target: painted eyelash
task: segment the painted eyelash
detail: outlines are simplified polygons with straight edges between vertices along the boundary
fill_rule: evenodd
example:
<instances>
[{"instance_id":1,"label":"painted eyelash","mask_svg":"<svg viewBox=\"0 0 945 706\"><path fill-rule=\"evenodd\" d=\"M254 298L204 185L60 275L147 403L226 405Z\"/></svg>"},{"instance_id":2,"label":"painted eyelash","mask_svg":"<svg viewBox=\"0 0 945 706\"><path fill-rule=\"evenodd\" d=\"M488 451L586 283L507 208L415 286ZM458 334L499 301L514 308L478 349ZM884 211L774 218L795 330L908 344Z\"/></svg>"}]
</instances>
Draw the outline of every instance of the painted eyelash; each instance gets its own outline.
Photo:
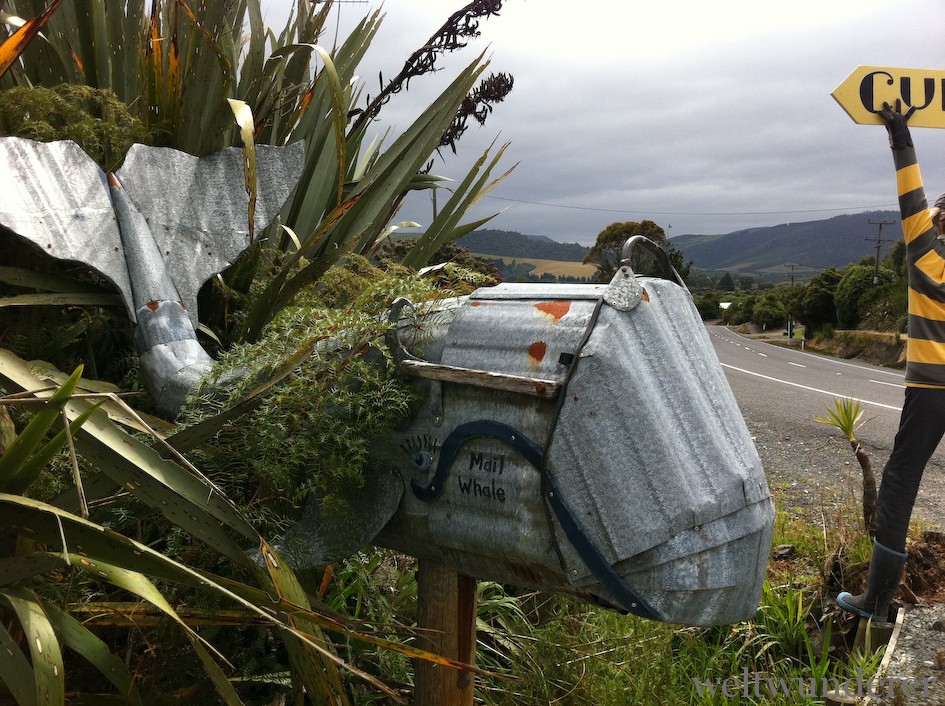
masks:
<instances>
[{"instance_id":1,"label":"painted eyelash","mask_svg":"<svg viewBox=\"0 0 945 706\"><path fill-rule=\"evenodd\" d=\"M409 454L413 452L426 451L430 453L434 453L440 449L440 441L436 438L425 434L408 438L401 443L400 447L405 453Z\"/></svg>"},{"instance_id":2,"label":"painted eyelash","mask_svg":"<svg viewBox=\"0 0 945 706\"><path fill-rule=\"evenodd\" d=\"M420 471L425 472L431 467L433 459L433 455L440 448L439 440L433 437L426 435L419 435L405 440L400 446L403 451L410 457L410 462Z\"/></svg>"}]
</instances>

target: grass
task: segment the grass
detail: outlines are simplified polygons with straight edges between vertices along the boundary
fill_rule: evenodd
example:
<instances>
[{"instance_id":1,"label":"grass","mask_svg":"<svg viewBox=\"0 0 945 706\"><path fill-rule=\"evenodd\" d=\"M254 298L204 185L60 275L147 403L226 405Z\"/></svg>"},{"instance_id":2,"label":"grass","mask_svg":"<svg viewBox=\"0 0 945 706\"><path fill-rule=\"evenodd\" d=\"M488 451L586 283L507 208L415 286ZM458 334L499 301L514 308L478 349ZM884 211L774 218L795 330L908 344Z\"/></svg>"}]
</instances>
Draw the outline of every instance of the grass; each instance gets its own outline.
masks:
<instances>
[{"instance_id":1,"label":"grass","mask_svg":"<svg viewBox=\"0 0 945 706\"><path fill-rule=\"evenodd\" d=\"M499 678L476 677L477 703L496 706L562 704L606 706L677 704L702 706L729 704L820 704L824 689L856 677L859 668L866 679L876 671L882 652L866 655L847 650L845 632L852 623L832 613L824 567L842 542L849 562L863 562L869 557L867 542L862 541L857 507L838 507L835 517L823 518L828 530L812 522L798 520L790 510L780 511L776 519L774 545L791 544L796 550L791 560L771 561L756 619L735 624L702 628L663 624L627 616L562 597L534 592L520 593L491 581L479 583L477 665L505 676ZM403 591L410 597L401 607L359 617L376 624L411 623L414 594L408 587L413 575L391 570L391 561L361 558L341 572L342 579L356 584L332 589L348 596L362 595L362 589L375 595L394 596ZM409 679L404 665L388 665L396 679ZM367 663L381 663L377 655L361 654Z\"/></svg>"},{"instance_id":2,"label":"grass","mask_svg":"<svg viewBox=\"0 0 945 706\"><path fill-rule=\"evenodd\" d=\"M552 260L532 258L516 258L491 255L477 254L477 256L493 260L502 260L505 265L526 264L534 265L531 275L538 277L544 274L550 274L556 276L593 277L598 269L593 265L579 262Z\"/></svg>"}]
</instances>

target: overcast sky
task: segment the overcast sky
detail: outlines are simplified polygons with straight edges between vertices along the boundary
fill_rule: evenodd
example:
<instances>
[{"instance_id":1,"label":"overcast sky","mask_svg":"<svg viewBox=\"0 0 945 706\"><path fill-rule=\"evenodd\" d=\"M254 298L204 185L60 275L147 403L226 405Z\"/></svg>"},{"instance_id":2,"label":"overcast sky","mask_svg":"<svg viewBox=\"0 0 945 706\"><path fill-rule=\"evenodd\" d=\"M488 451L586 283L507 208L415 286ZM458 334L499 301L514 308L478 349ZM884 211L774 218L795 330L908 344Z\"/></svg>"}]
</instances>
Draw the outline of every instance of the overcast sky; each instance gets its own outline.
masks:
<instances>
[{"instance_id":1,"label":"overcast sky","mask_svg":"<svg viewBox=\"0 0 945 706\"><path fill-rule=\"evenodd\" d=\"M483 21L481 37L448 61L438 75L411 83L410 89L386 108L382 126L402 130L479 50L491 56L489 71L512 73L515 87L482 128L473 124L460 143L460 155L446 152L432 171L459 179L492 140L511 143L499 173L516 162L516 169L473 214L500 213L487 227L586 243L613 221L652 219L673 236L690 233L718 234L749 227L828 218L840 214L897 208L891 155L883 127L856 125L830 94L859 65L945 70L945 4L940 0L794 0L785 4L752 0L648 0L644 2L537 0L505 0L500 16ZM362 67L369 93L377 93L377 70L393 77L411 52L423 43L465 0L387 0L385 21ZM945 129L912 128L930 201L945 189ZM341 31L380 3L339 4ZM398 217L428 224L431 210L429 197L410 203Z\"/></svg>"}]
</instances>

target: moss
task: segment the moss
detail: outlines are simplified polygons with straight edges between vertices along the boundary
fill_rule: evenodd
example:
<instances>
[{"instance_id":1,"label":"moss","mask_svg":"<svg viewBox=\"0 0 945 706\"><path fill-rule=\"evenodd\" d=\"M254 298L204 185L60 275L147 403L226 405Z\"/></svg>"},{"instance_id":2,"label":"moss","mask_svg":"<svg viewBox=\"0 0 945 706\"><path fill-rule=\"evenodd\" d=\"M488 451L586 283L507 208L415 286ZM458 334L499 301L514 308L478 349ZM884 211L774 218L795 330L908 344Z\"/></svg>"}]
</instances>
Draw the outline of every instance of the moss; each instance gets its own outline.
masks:
<instances>
[{"instance_id":1,"label":"moss","mask_svg":"<svg viewBox=\"0 0 945 706\"><path fill-rule=\"evenodd\" d=\"M357 256L348 256L342 266L330 269L318 284L305 290L267 326L259 342L235 346L224 354L183 413L184 425L212 418L242 404L243 414L224 423L214 439L199 450L198 464L236 500L250 507L257 520L275 531L293 516L310 492L323 498L323 512L345 512L348 496L370 480L372 470L379 467L374 452L395 427L409 417L416 401L410 387L397 378L383 342L388 310L394 299L403 295L416 302L444 296L433 282L414 277L399 269L384 272Z\"/></svg>"},{"instance_id":2,"label":"moss","mask_svg":"<svg viewBox=\"0 0 945 706\"><path fill-rule=\"evenodd\" d=\"M150 142L147 130L139 120L130 114L127 108L112 91L77 85L62 84L51 88L11 88L0 92L0 135L23 137L39 141L74 140L105 171L113 170L120 164L131 145L137 142Z\"/></svg>"}]
</instances>

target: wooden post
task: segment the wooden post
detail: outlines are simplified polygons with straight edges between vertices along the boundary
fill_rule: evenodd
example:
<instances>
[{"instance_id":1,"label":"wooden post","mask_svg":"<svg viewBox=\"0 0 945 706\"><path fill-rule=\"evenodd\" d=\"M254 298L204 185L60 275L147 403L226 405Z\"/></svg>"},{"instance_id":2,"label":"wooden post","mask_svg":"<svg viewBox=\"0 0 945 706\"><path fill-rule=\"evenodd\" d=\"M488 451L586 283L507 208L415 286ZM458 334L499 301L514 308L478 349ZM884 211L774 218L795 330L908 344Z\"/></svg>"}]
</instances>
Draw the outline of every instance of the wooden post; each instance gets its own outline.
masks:
<instances>
[{"instance_id":1,"label":"wooden post","mask_svg":"<svg viewBox=\"0 0 945 706\"><path fill-rule=\"evenodd\" d=\"M460 575L452 569L432 561L420 559L417 572L418 594L418 626L421 630L417 644L419 648L468 664L474 664L476 639L476 579ZM417 660L415 664L414 706L473 706L474 674Z\"/></svg>"},{"instance_id":2,"label":"wooden post","mask_svg":"<svg viewBox=\"0 0 945 706\"><path fill-rule=\"evenodd\" d=\"M857 651L874 653L889 643L895 624L888 622L877 622L871 621L866 618L860 618L858 622L853 648Z\"/></svg>"}]
</instances>

